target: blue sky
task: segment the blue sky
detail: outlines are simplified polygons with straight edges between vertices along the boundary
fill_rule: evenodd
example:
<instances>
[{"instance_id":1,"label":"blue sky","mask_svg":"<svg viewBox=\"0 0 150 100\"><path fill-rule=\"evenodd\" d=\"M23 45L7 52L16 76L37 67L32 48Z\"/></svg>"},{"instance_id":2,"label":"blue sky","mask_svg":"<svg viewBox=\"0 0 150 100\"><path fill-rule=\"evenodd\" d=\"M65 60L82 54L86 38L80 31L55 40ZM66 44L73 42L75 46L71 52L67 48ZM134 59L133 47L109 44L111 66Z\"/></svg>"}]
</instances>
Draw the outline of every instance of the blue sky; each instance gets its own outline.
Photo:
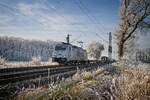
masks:
<instances>
[{"instance_id":1,"label":"blue sky","mask_svg":"<svg viewBox=\"0 0 150 100\"><path fill-rule=\"evenodd\" d=\"M107 43L103 39L108 40L108 32L112 32L114 33L117 27L119 20L119 0L0 0L0 35L3 36L12 36L21 37L29 39L51 40L61 41L65 41L65 37L67 34L71 34L71 39L74 40L78 41L82 40L85 44L86 46L89 42L94 41L99 41L105 44ZM76 42L73 43L76 44Z\"/></svg>"}]
</instances>

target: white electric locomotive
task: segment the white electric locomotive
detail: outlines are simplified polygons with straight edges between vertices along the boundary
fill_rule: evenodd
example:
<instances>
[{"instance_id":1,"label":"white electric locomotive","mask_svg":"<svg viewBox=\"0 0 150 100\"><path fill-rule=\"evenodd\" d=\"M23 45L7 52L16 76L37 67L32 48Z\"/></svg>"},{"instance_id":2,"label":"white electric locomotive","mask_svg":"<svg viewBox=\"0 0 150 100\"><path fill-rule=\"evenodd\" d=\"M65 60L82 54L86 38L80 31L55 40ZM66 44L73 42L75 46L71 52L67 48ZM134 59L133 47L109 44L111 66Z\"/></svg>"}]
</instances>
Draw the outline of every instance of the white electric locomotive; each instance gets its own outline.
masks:
<instances>
[{"instance_id":1,"label":"white electric locomotive","mask_svg":"<svg viewBox=\"0 0 150 100\"><path fill-rule=\"evenodd\" d=\"M75 45L70 44L62 42L60 43L55 45L54 50L52 56L52 61L58 62L59 63L63 63L76 62L83 61L87 60L87 54L86 50L83 49L83 48L75 46Z\"/></svg>"}]
</instances>

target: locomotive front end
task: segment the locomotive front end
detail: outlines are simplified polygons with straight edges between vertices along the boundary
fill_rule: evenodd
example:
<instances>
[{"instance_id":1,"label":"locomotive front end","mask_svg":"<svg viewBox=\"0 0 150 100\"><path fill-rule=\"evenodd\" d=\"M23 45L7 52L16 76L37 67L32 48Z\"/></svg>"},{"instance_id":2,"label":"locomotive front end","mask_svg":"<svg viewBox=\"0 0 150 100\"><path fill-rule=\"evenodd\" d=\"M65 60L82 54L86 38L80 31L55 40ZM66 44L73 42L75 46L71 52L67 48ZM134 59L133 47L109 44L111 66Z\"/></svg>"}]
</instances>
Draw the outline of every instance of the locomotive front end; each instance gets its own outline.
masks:
<instances>
[{"instance_id":1,"label":"locomotive front end","mask_svg":"<svg viewBox=\"0 0 150 100\"><path fill-rule=\"evenodd\" d=\"M54 48L54 49L52 57L52 61L54 62L63 63L67 62L66 53L67 55L67 45L65 45L57 44Z\"/></svg>"}]
</instances>

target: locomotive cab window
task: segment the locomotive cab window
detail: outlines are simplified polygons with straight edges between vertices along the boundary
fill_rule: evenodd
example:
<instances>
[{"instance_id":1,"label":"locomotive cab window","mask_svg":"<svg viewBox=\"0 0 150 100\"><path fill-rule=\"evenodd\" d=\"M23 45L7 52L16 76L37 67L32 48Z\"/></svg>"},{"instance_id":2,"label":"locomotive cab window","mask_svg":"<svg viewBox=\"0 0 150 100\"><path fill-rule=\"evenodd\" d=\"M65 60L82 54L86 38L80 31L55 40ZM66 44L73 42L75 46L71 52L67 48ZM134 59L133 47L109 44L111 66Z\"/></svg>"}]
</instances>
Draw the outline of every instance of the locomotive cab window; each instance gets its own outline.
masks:
<instances>
[{"instance_id":1,"label":"locomotive cab window","mask_svg":"<svg viewBox=\"0 0 150 100\"><path fill-rule=\"evenodd\" d=\"M56 45L55 50L66 50L66 47L64 46L57 46Z\"/></svg>"}]
</instances>

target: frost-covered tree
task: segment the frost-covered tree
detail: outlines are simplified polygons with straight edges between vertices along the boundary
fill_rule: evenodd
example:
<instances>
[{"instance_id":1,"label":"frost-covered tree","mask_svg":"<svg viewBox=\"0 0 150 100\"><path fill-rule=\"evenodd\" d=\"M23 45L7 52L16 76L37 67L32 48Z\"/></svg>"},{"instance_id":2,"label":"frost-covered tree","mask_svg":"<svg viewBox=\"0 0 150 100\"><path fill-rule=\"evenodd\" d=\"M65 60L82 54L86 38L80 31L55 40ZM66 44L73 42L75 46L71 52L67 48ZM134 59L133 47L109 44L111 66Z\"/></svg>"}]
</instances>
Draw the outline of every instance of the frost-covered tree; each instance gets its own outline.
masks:
<instances>
[{"instance_id":1,"label":"frost-covered tree","mask_svg":"<svg viewBox=\"0 0 150 100\"><path fill-rule=\"evenodd\" d=\"M120 24L120 26L117 33L116 34L117 38L118 50L118 55L120 60L122 59L125 53L125 51L129 51L130 46L134 41L135 37L139 31L139 30L144 29L144 30L148 28L149 30L150 26L150 21L149 23L150 17L150 0L121 0L120 17L121 15L120 21L121 19Z\"/></svg>"},{"instance_id":2,"label":"frost-covered tree","mask_svg":"<svg viewBox=\"0 0 150 100\"><path fill-rule=\"evenodd\" d=\"M98 60L100 59L102 51L104 50L104 47L101 43L93 41L94 42L91 42L88 46L88 51L87 49L88 53L88 56L91 58Z\"/></svg>"},{"instance_id":3,"label":"frost-covered tree","mask_svg":"<svg viewBox=\"0 0 150 100\"><path fill-rule=\"evenodd\" d=\"M33 57L41 57L41 60L45 60L44 61L49 59L52 55L53 49L53 45L57 42L51 41L45 41L31 40L27 40L20 38L10 37L6 37L7 36L3 37L0 37L0 55L2 58L6 58L6 60L11 61L28 61L32 60Z\"/></svg>"}]
</instances>

